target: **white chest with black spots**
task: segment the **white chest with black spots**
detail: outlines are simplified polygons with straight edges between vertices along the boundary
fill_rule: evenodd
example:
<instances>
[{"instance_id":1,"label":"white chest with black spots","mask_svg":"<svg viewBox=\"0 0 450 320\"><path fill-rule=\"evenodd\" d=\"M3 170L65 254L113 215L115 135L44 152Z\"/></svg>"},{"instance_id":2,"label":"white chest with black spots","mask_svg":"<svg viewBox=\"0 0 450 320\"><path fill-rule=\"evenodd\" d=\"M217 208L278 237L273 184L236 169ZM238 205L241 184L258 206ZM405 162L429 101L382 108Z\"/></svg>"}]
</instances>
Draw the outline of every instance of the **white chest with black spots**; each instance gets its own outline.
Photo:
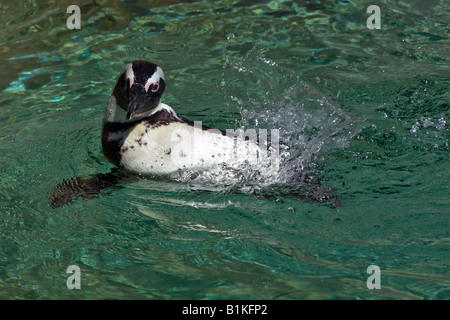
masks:
<instances>
[{"instance_id":1,"label":"white chest with black spots","mask_svg":"<svg viewBox=\"0 0 450 320\"><path fill-rule=\"evenodd\" d=\"M121 165L131 171L144 174L170 174L182 170L210 170L219 169L224 167L240 169L245 163L255 164L261 156L262 150L256 143L223 135L218 131L207 131L182 122L175 122L165 125L161 125L152 128L149 123L141 122L129 131L121 148Z\"/></svg>"}]
</instances>

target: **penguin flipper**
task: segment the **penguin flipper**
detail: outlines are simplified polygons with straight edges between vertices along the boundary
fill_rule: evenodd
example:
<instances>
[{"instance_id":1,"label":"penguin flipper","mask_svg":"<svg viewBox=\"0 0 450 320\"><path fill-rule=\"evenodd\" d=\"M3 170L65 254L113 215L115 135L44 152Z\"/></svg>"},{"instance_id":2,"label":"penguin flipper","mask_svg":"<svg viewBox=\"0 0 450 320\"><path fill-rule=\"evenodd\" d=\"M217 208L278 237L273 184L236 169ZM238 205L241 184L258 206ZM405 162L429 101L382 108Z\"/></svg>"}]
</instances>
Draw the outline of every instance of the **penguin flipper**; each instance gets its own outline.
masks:
<instances>
[{"instance_id":1,"label":"penguin flipper","mask_svg":"<svg viewBox=\"0 0 450 320\"><path fill-rule=\"evenodd\" d=\"M315 176L302 173L294 177L293 180L289 186L284 185L274 186L268 190L264 189L252 192L258 197L267 198L274 198L279 199L280 197L295 198L307 203L325 205L329 206L333 208L340 207L342 204L342 200L335 189L327 186L323 186L319 180Z\"/></svg>"},{"instance_id":2,"label":"penguin flipper","mask_svg":"<svg viewBox=\"0 0 450 320\"><path fill-rule=\"evenodd\" d=\"M49 200L51 208L58 208L63 206L66 204L71 202L77 198L84 198L82 199L92 198L96 196L106 189L120 189L124 186L117 185L123 180L124 176L120 171L114 169L107 173L93 174L87 178L79 177L74 177L67 179L65 179L50 190L47 194L47 199Z\"/></svg>"}]
</instances>

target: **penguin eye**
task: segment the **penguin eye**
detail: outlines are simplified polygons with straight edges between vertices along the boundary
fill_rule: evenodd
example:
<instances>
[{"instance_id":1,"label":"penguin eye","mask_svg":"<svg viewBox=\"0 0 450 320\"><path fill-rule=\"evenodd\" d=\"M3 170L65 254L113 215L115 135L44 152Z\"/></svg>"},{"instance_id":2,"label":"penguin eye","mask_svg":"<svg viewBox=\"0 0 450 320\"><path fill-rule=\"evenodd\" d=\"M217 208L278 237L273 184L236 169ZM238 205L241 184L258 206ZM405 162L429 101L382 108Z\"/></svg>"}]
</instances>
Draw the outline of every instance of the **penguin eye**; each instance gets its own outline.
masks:
<instances>
[{"instance_id":1,"label":"penguin eye","mask_svg":"<svg viewBox=\"0 0 450 320\"><path fill-rule=\"evenodd\" d=\"M151 88L151 92L153 92L153 93L158 91L159 87L159 83L154 83L148 82L147 84L146 82L145 89L147 93L150 87Z\"/></svg>"}]
</instances>

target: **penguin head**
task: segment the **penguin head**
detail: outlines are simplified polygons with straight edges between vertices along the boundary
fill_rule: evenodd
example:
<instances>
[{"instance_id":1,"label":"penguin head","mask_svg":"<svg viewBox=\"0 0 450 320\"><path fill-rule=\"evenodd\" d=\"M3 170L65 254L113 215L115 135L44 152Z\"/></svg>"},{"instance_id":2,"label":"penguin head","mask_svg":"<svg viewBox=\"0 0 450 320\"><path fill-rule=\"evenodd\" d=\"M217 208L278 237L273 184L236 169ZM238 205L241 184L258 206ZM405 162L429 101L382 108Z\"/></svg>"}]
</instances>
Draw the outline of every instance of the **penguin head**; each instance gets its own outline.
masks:
<instances>
[{"instance_id":1,"label":"penguin head","mask_svg":"<svg viewBox=\"0 0 450 320\"><path fill-rule=\"evenodd\" d=\"M161 68L155 64L144 60L136 60L127 64L120 73L109 100L105 117L107 121L111 121L113 117L116 118L116 107L118 106L126 112L126 121L143 116L148 114L159 105L161 96L165 88L165 83L164 74Z\"/></svg>"}]
</instances>

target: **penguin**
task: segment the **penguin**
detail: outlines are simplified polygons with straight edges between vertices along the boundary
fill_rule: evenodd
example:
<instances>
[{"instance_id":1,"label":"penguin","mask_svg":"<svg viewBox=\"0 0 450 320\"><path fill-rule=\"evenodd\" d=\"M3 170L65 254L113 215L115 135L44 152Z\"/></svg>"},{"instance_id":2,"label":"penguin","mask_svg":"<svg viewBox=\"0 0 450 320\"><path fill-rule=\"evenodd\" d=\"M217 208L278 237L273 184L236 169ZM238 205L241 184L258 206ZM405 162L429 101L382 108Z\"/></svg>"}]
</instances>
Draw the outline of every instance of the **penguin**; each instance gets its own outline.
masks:
<instances>
[{"instance_id":1,"label":"penguin","mask_svg":"<svg viewBox=\"0 0 450 320\"><path fill-rule=\"evenodd\" d=\"M265 140L259 144L255 136L246 136L207 127L198 122L191 121L177 114L174 109L160 101L166 86L166 82L163 71L157 64L142 60L136 60L127 64L120 73L108 101L103 119L102 140L102 148L105 155L111 163L132 173L148 176L164 176L171 175L184 171L207 171L216 172L222 170L259 170L268 174L270 165L279 165L275 150L267 145Z\"/></svg>"},{"instance_id":2,"label":"penguin","mask_svg":"<svg viewBox=\"0 0 450 320\"><path fill-rule=\"evenodd\" d=\"M78 198L88 199L96 196L104 190L120 189L123 182L132 182L137 180L136 175L175 178L185 172L209 172L211 177L227 177L236 173L252 175L257 171L260 181L273 179L282 162L277 149L267 145L267 139L257 139L253 134L247 135L240 131L214 129L203 125L199 122L191 121L177 114L174 109L161 101L166 85L163 69L154 63L142 60L136 60L126 64L119 74L108 100L103 117L101 141L103 154L115 167L108 173L93 174L88 177L76 177L65 179L46 194L52 208L58 208ZM301 181L307 183L293 188L290 195L310 203L321 203L333 201L335 206L340 206L340 201L333 191L323 189L318 182L301 173ZM276 191L274 196L269 193L254 192L255 196L268 198L278 196Z\"/></svg>"}]
</instances>

